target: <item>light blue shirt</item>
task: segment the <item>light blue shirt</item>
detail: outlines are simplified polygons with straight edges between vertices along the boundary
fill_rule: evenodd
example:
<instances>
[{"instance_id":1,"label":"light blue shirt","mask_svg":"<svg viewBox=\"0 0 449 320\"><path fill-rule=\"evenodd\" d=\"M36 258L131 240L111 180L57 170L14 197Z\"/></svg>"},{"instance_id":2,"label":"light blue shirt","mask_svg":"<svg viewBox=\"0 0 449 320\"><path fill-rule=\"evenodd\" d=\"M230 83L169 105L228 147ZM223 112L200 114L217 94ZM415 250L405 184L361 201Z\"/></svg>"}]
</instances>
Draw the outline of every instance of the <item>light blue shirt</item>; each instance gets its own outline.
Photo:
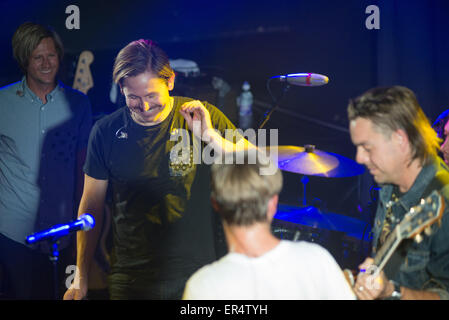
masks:
<instances>
[{"instance_id":1,"label":"light blue shirt","mask_svg":"<svg viewBox=\"0 0 449 320\"><path fill-rule=\"evenodd\" d=\"M47 100L45 104L27 86L26 77L20 81L0 89L0 233L13 240L25 244L25 238L32 233L50 227L55 224L67 222L76 217L75 199L76 185L76 167L77 153L86 148L92 121L92 115L90 103L86 95L59 82L53 91L46 96ZM61 248L65 246L63 241Z\"/></svg>"}]
</instances>

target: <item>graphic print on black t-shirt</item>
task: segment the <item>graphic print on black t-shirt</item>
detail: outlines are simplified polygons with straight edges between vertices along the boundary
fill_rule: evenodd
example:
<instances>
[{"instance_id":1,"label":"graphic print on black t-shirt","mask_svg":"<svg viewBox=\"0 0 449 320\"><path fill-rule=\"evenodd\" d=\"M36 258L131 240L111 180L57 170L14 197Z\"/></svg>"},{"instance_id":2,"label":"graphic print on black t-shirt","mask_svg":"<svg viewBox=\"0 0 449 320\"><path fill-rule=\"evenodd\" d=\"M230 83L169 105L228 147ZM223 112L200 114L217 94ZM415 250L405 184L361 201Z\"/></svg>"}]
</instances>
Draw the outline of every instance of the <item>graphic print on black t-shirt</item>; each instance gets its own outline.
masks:
<instances>
[{"instance_id":1,"label":"graphic print on black t-shirt","mask_svg":"<svg viewBox=\"0 0 449 320\"><path fill-rule=\"evenodd\" d=\"M175 135L182 131L189 134L188 144L192 146L195 140L179 110L184 103L193 100L189 98L174 97L174 104L170 115L161 123L154 126L141 126L131 119L127 106L99 120L92 131L89 143L88 153L84 169L86 174L97 179L108 179L113 193L114 206L113 210L114 248L112 272L129 272L143 274L148 278L166 279L182 277L190 274L203 265L215 261L214 235L211 225L214 218L210 205L210 179L208 165L193 163L193 153L199 150L193 148L187 153L183 152L184 158L170 158L170 153L181 140L170 139L170 135ZM235 129L232 123L217 109L209 104L203 102L210 113L213 126L222 132L227 129ZM122 131L127 136L117 134Z\"/></svg>"}]
</instances>

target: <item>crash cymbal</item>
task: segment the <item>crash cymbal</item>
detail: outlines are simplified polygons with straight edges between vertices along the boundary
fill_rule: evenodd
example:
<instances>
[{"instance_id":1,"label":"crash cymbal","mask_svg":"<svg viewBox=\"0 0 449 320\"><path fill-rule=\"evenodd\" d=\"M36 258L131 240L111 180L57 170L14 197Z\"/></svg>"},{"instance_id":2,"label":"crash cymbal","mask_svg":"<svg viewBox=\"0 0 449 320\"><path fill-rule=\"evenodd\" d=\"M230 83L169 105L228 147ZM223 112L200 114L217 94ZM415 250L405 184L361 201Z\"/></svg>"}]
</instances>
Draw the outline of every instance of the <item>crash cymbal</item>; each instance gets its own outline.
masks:
<instances>
[{"instance_id":1,"label":"crash cymbal","mask_svg":"<svg viewBox=\"0 0 449 320\"><path fill-rule=\"evenodd\" d=\"M359 175L364 172L365 168L352 160L340 155L315 149L315 146L311 145L306 145L305 147L291 146L272 146L267 148L271 158L275 160L274 156L277 151L277 163L280 170L307 175L327 177L347 177Z\"/></svg>"}]
</instances>

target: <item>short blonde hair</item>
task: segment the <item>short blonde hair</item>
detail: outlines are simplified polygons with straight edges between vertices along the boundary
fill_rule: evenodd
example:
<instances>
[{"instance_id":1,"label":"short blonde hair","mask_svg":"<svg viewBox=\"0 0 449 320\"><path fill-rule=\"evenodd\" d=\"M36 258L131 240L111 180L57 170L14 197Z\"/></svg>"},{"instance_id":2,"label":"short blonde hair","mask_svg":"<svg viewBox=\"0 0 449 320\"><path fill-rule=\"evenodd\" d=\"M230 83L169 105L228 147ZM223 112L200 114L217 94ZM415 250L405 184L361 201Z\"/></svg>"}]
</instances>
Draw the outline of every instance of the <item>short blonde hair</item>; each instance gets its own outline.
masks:
<instances>
[{"instance_id":1,"label":"short blonde hair","mask_svg":"<svg viewBox=\"0 0 449 320\"><path fill-rule=\"evenodd\" d=\"M213 164L211 169L212 175L212 189L211 196L217 203L219 207L219 212L223 220L230 225L248 226L258 222L267 222L268 201L275 195L280 193L283 181L281 171L276 167L273 174L265 175L261 175L261 169L274 165L258 152L255 163L251 165L250 156L245 151L243 164Z\"/></svg>"},{"instance_id":2,"label":"short blonde hair","mask_svg":"<svg viewBox=\"0 0 449 320\"><path fill-rule=\"evenodd\" d=\"M27 72L29 61L32 53L44 38L52 38L59 58L59 62L63 60L64 50L61 39L55 31L49 27L46 27L42 25L31 22L25 22L17 28L12 38L13 55L22 71L26 74Z\"/></svg>"}]
</instances>

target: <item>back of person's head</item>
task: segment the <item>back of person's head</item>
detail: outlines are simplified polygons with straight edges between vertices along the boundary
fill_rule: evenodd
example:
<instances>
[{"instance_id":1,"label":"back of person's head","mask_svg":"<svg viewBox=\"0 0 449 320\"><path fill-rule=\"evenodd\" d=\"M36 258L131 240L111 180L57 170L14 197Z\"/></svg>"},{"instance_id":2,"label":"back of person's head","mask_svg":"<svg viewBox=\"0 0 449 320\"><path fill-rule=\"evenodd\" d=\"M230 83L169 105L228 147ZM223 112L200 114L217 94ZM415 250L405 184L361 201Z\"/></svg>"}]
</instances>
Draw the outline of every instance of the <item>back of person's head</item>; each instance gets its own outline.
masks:
<instances>
[{"instance_id":1,"label":"back of person's head","mask_svg":"<svg viewBox=\"0 0 449 320\"><path fill-rule=\"evenodd\" d=\"M439 138L443 139L444 137L444 128L447 123L449 119L449 109L447 110L446 110L439 115L435 121L432 126L435 130L436 131Z\"/></svg>"},{"instance_id":2,"label":"back of person's head","mask_svg":"<svg viewBox=\"0 0 449 320\"><path fill-rule=\"evenodd\" d=\"M243 161L235 161L231 164L225 164L220 160L218 164L214 163L211 168L212 176L212 189L211 196L218 206L218 210L222 218L228 225L247 226L260 222L267 222L267 212L269 200L280 192L282 187L282 173L270 160L259 153L244 152L242 153L232 153L232 158L236 159L240 156ZM229 159L229 154L225 154L223 158ZM265 171L273 174L264 174L264 169L271 169Z\"/></svg>"},{"instance_id":3,"label":"back of person's head","mask_svg":"<svg viewBox=\"0 0 449 320\"><path fill-rule=\"evenodd\" d=\"M360 117L370 120L375 126L375 128L389 137L391 133L397 130L403 130L406 134L410 143L411 151L411 160L418 159L422 165L427 164L430 159L436 157L439 149L439 140L429 121L420 106L413 91L405 87L399 86L394 86L390 87L380 87L369 90L360 96L350 101L348 107L348 117L350 121Z\"/></svg>"},{"instance_id":4,"label":"back of person's head","mask_svg":"<svg viewBox=\"0 0 449 320\"><path fill-rule=\"evenodd\" d=\"M64 48L61 39L55 31L49 27L31 22L25 22L17 28L12 38L13 55L22 71L26 74L28 69L29 61L32 53L44 38L52 38L58 55L59 61L62 61L64 53Z\"/></svg>"},{"instance_id":5,"label":"back of person's head","mask_svg":"<svg viewBox=\"0 0 449 320\"><path fill-rule=\"evenodd\" d=\"M169 79L174 75L174 72L170 65L168 56L154 41L141 39L130 43L122 49L121 49L116 58L113 69L113 81L118 84L123 85L124 78L136 76L145 72L149 72L161 79L167 84Z\"/></svg>"}]
</instances>

